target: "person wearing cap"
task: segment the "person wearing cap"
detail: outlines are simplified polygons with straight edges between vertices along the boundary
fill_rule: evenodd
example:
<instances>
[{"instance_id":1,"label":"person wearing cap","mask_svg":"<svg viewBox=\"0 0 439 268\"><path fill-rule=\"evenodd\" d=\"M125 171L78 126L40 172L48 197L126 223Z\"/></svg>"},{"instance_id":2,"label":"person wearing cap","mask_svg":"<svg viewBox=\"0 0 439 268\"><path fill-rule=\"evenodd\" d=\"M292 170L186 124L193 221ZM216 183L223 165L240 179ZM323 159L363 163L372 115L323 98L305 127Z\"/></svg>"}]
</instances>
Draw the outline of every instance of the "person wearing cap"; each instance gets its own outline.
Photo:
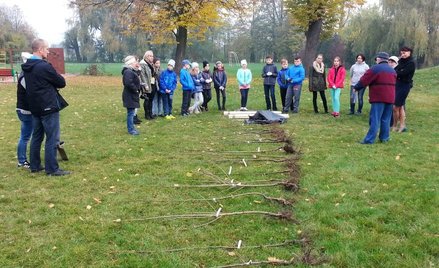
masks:
<instances>
[{"instance_id":1,"label":"person wearing cap","mask_svg":"<svg viewBox=\"0 0 439 268\"><path fill-rule=\"evenodd\" d=\"M210 67L209 63L205 60L204 62L203 60L203 71L201 72L202 78L203 78L201 82L203 87L203 97L204 101L201 107L202 110L207 111L208 111L208 104L210 101L212 97L211 91L212 77L210 71Z\"/></svg>"},{"instance_id":2,"label":"person wearing cap","mask_svg":"<svg viewBox=\"0 0 439 268\"><path fill-rule=\"evenodd\" d=\"M33 130L30 148L30 166L31 172L38 172L44 170L48 176L61 176L70 174L70 172L60 169L56 156L57 154L57 147L59 143L60 131L60 117L59 112L69 105L59 93L59 89L66 87L66 82L63 76L58 73L46 60L49 53L48 42L42 39L37 39L32 42L32 56L21 66L24 74L26 93L26 98L29 105L29 110L32 114L33 126ZM41 165L41 154L40 156L41 145L45 135L45 164L44 169Z\"/></svg>"},{"instance_id":3,"label":"person wearing cap","mask_svg":"<svg viewBox=\"0 0 439 268\"><path fill-rule=\"evenodd\" d=\"M364 144L374 144L378 131L379 133L379 140L384 143L390 140L390 122L392 114L392 108L395 98L395 93L396 73L394 69L388 65L389 54L385 52L379 52L376 57L376 65L372 66L369 70L367 70L360 80L354 87L355 90L360 90L369 85L369 100L371 107L369 117L369 129L364 139L359 143Z\"/></svg>"},{"instance_id":4,"label":"person wearing cap","mask_svg":"<svg viewBox=\"0 0 439 268\"><path fill-rule=\"evenodd\" d=\"M270 111L273 107L273 111L277 111L277 108L275 94L275 87L277 75L278 73L276 65L273 64L273 59L271 55L267 55L265 60L266 64L263 68L262 72L262 76L264 79L263 83L264 87L264 92L266 104L266 109ZM270 102L270 98L271 96L271 100Z\"/></svg>"},{"instance_id":5,"label":"person wearing cap","mask_svg":"<svg viewBox=\"0 0 439 268\"><path fill-rule=\"evenodd\" d=\"M177 76L175 72L174 73L175 62L172 58L168 62L167 69L161 73L160 78L160 93L162 97L165 119L170 120L176 118L172 114L173 95L177 85Z\"/></svg>"},{"instance_id":6,"label":"person wearing cap","mask_svg":"<svg viewBox=\"0 0 439 268\"><path fill-rule=\"evenodd\" d=\"M182 68L180 71L180 83L182 86L182 96L181 115L184 116L188 116L189 114L189 108L191 100L191 96L192 92L195 88L195 86L192 78L189 72L189 71L191 64L189 60L186 59L182 61Z\"/></svg>"},{"instance_id":7,"label":"person wearing cap","mask_svg":"<svg viewBox=\"0 0 439 268\"><path fill-rule=\"evenodd\" d=\"M221 61L217 61L214 68L213 73L213 77L214 87L216 92L216 96L218 108L218 110L226 110L225 103L226 105L226 97L227 75L223 64ZM220 99L220 95L221 93L222 100Z\"/></svg>"},{"instance_id":8,"label":"person wearing cap","mask_svg":"<svg viewBox=\"0 0 439 268\"><path fill-rule=\"evenodd\" d=\"M302 85L302 83L305 78L305 71L300 57L295 57L293 66L289 67L286 73L285 77L288 82L288 86L286 96L285 105L283 113L288 113L291 108L293 113L298 113L299 111L300 100Z\"/></svg>"},{"instance_id":9,"label":"person wearing cap","mask_svg":"<svg viewBox=\"0 0 439 268\"><path fill-rule=\"evenodd\" d=\"M357 91L352 87L357 84L360 79L369 68L368 64L364 62L366 59L364 55L360 53L356 57L356 63L351 66L350 71L350 80L351 84L350 93L350 115L357 114L361 114L363 106L363 99L365 88L361 89L362 90ZM358 102L357 112L355 114L355 104Z\"/></svg>"},{"instance_id":10,"label":"person wearing cap","mask_svg":"<svg viewBox=\"0 0 439 268\"><path fill-rule=\"evenodd\" d=\"M237 72L237 79L241 96L241 104L240 111L248 111L247 107L248 95L251 85L250 84L252 80L252 74L250 68L249 70L247 66L247 62L244 58L242 61L241 59L241 67Z\"/></svg>"},{"instance_id":11,"label":"person wearing cap","mask_svg":"<svg viewBox=\"0 0 439 268\"><path fill-rule=\"evenodd\" d=\"M405 103L410 91L413 86L413 78L415 71L416 67L412 55L413 50L406 46L405 46L400 49L400 56L401 56L395 69L397 74L396 89L396 94L395 101L393 109L393 123L392 130L400 132L407 132L406 123L406 116ZM397 127L399 122L399 128Z\"/></svg>"},{"instance_id":12,"label":"person wearing cap","mask_svg":"<svg viewBox=\"0 0 439 268\"><path fill-rule=\"evenodd\" d=\"M21 123L20 133L20 137L17 146L17 158L18 162L17 167L30 168L30 164L27 158L27 145L31 137L33 131L32 118L32 114L30 111L29 104L26 97L26 85L23 72L21 72L18 79L17 88L17 98L16 109L17 115ZM22 52L21 56L24 63L33 55L27 52Z\"/></svg>"},{"instance_id":13,"label":"person wearing cap","mask_svg":"<svg viewBox=\"0 0 439 268\"><path fill-rule=\"evenodd\" d=\"M341 91L344 87L344 83L346 74L346 71L339 56L336 56L333 61L333 66L329 69L327 79L327 84L330 90L331 94L333 113L332 111L331 115L337 118L340 116L340 97Z\"/></svg>"},{"instance_id":14,"label":"person wearing cap","mask_svg":"<svg viewBox=\"0 0 439 268\"><path fill-rule=\"evenodd\" d=\"M389 57L388 63L391 67L395 69L395 68L398 64L399 58L395 56L390 56L392 57Z\"/></svg>"}]
</instances>

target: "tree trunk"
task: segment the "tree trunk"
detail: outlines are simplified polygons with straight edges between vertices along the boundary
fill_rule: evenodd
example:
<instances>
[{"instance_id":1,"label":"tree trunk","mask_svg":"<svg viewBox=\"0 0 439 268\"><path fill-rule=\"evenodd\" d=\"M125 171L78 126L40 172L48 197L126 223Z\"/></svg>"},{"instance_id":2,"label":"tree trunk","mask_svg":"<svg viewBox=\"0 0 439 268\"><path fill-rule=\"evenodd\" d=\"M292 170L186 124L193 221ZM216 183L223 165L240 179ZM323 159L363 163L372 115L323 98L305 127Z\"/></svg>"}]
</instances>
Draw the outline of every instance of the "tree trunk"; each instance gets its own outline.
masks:
<instances>
[{"instance_id":1,"label":"tree trunk","mask_svg":"<svg viewBox=\"0 0 439 268\"><path fill-rule=\"evenodd\" d=\"M177 44L176 51L175 59L176 63L175 70L178 75L182 66L182 61L184 58L186 54L187 40L187 28L182 26L179 26L177 30L176 37Z\"/></svg>"},{"instance_id":2,"label":"tree trunk","mask_svg":"<svg viewBox=\"0 0 439 268\"><path fill-rule=\"evenodd\" d=\"M310 22L308 29L305 34L306 38L306 42L305 49L303 57L303 65L305 69L306 73L307 72L313 61L317 53L317 49L320 43L320 34L321 36L323 22L321 18L317 20L312 22Z\"/></svg>"}]
</instances>

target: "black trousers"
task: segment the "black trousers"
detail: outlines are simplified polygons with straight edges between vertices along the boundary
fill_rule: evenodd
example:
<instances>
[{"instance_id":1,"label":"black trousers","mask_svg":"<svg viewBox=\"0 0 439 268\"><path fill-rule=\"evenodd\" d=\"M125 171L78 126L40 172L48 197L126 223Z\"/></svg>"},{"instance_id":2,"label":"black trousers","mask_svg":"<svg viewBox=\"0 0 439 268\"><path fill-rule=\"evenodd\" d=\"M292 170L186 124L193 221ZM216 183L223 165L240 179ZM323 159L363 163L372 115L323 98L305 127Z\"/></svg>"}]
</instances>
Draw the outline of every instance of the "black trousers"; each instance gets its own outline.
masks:
<instances>
[{"instance_id":1,"label":"black trousers","mask_svg":"<svg viewBox=\"0 0 439 268\"><path fill-rule=\"evenodd\" d=\"M322 91L318 91L320 94L323 104L325 113L327 113L328 112L328 108L327 103L325 92L323 89ZM314 112L317 113L318 113L317 98L317 91L313 91L313 102Z\"/></svg>"},{"instance_id":2,"label":"black trousers","mask_svg":"<svg viewBox=\"0 0 439 268\"><path fill-rule=\"evenodd\" d=\"M189 109L191 100L191 96L192 92L191 90L183 90L182 97L181 114L182 115L189 114Z\"/></svg>"},{"instance_id":3,"label":"black trousers","mask_svg":"<svg viewBox=\"0 0 439 268\"><path fill-rule=\"evenodd\" d=\"M218 109L219 110L225 110L226 96L226 89L222 90L218 89L220 88L215 88L217 101ZM220 93L222 97L222 106L221 104Z\"/></svg>"},{"instance_id":4,"label":"black trousers","mask_svg":"<svg viewBox=\"0 0 439 268\"><path fill-rule=\"evenodd\" d=\"M210 87L209 89L203 89L203 97L204 101L202 105L205 109L208 109L208 104L212 98L212 95Z\"/></svg>"},{"instance_id":5,"label":"black trousers","mask_svg":"<svg viewBox=\"0 0 439 268\"><path fill-rule=\"evenodd\" d=\"M153 99L156 93L156 91L154 90L150 93L146 93L146 94L143 106L144 106L145 116L146 119L152 119L152 107Z\"/></svg>"},{"instance_id":6,"label":"black trousers","mask_svg":"<svg viewBox=\"0 0 439 268\"><path fill-rule=\"evenodd\" d=\"M280 88L280 93L282 105L283 109L285 107L285 103L286 99L287 88Z\"/></svg>"},{"instance_id":7,"label":"black trousers","mask_svg":"<svg viewBox=\"0 0 439 268\"><path fill-rule=\"evenodd\" d=\"M265 85L264 83L264 93L265 97L266 105L267 110L271 110L273 108L274 111L277 111L277 108L275 94L275 85ZM270 100L271 97L271 102Z\"/></svg>"}]
</instances>

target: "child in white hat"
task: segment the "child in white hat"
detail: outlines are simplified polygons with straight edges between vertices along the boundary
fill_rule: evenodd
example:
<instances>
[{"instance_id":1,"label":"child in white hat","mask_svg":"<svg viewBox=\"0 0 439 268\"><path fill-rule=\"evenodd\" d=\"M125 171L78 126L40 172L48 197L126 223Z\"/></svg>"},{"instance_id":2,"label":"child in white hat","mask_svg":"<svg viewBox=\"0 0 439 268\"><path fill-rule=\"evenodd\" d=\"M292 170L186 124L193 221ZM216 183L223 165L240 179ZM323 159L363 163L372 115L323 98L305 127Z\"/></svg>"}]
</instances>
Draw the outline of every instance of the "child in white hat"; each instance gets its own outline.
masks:
<instances>
[{"instance_id":1,"label":"child in white hat","mask_svg":"<svg viewBox=\"0 0 439 268\"><path fill-rule=\"evenodd\" d=\"M238 71L237 74L237 78L241 95L241 106L240 110L243 111L247 111L247 107L248 93L250 89L250 84L252 80L252 75L251 71L247 67L247 62L244 58L241 62L241 67Z\"/></svg>"}]
</instances>

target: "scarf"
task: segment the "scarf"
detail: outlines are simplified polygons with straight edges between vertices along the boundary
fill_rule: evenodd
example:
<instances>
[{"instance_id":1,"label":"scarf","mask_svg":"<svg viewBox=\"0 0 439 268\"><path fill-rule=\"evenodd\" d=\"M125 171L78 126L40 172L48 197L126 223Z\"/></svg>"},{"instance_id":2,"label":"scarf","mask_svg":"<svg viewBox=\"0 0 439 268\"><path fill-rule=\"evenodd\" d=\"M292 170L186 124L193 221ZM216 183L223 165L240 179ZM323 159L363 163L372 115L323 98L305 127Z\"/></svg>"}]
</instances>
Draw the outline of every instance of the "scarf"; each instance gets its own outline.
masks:
<instances>
[{"instance_id":1,"label":"scarf","mask_svg":"<svg viewBox=\"0 0 439 268\"><path fill-rule=\"evenodd\" d=\"M315 61L313 63L313 67L316 72L320 73L324 73L324 64L323 62L320 64Z\"/></svg>"}]
</instances>

